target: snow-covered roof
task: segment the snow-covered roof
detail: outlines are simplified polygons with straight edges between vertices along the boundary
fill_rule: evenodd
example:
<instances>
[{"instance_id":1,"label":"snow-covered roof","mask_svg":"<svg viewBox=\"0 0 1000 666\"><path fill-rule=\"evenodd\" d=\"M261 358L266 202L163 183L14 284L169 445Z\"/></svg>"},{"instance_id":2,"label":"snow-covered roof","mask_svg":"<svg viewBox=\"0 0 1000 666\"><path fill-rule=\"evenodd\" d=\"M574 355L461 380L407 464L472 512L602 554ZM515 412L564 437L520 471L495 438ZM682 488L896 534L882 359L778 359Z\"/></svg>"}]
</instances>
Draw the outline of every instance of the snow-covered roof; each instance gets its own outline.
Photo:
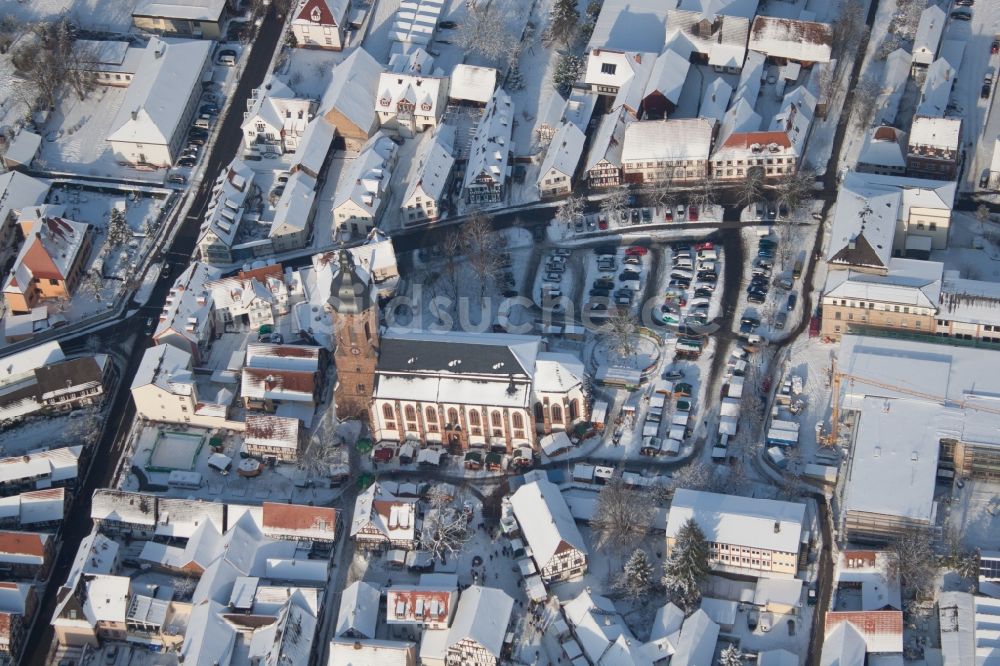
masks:
<instances>
[{"instance_id":1,"label":"snow-covered roof","mask_svg":"<svg viewBox=\"0 0 1000 666\"><path fill-rule=\"evenodd\" d=\"M756 584L754 596L754 605L765 607L772 603L786 605L793 607L801 607L803 581L796 578L789 579L773 578L759 578Z\"/></svg>"},{"instance_id":2,"label":"snow-covered roof","mask_svg":"<svg viewBox=\"0 0 1000 666\"><path fill-rule=\"evenodd\" d=\"M592 593L587 587L573 599L564 603L563 610L568 622L573 626L574 634L584 654L590 663L612 666L652 666L652 659L646 656L646 651L635 638L612 602L606 597Z\"/></svg>"},{"instance_id":3,"label":"snow-covered roof","mask_svg":"<svg viewBox=\"0 0 1000 666\"><path fill-rule=\"evenodd\" d=\"M379 374L394 374L491 378L501 379L506 383L512 376L516 379L529 378L533 375L541 338L536 336L487 333L437 332L410 331L402 329L390 329L383 336L378 365Z\"/></svg>"},{"instance_id":4,"label":"snow-covered roof","mask_svg":"<svg viewBox=\"0 0 1000 666\"><path fill-rule=\"evenodd\" d=\"M310 119L316 101L297 96L295 92L279 79L272 77L266 85L254 90L248 102L248 110L244 112L241 126L244 130L253 127L259 122L264 122L276 136L284 132L302 133Z\"/></svg>"},{"instance_id":5,"label":"snow-covered roof","mask_svg":"<svg viewBox=\"0 0 1000 666\"><path fill-rule=\"evenodd\" d=\"M334 69L329 83L321 101L320 108L324 114L333 109L362 131L368 132L377 125L374 105L379 77L384 70L383 66L362 47L358 47Z\"/></svg>"},{"instance_id":6,"label":"snow-covered roof","mask_svg":"<svg viewBox=\"0 0 1000 666\"><path fill-rule=\"evenodd\" d=\"M381 596L381 589L372 584L359 580L346 587L341 596L340 608L334 635L340 637L346 634L355 638L374 638L377 623L379 607Z\"/></svg>"},{"instance_id":7,"label":"snow-covered roof","mask_svg":"<svg viewBox=\"0 0 1000 666\"><path fill-rule=\"evenodd\" d=\"M96 521L105 521L148 526L152 529L156 524L156 496L145 495L141 493L108 489L98 489L93 493L91 509L91 518Z\"/></svg>"},{"instance_id":8,"label":"snow-covered roof","mask_svg":"<svg viewBox=\"0 0 1000 666\"><path fill-rule=\"evenodd\" d=\"M737 94L736 101L727 111L722 122L717 139L717 145L724 146L734 134L750 134L755 133L761 128L762 118L754 109L754 105L745 98Z\"/></svg>"},{"instance_id":9,"label":"snow-covered roof","mask_svg":"<svg viewBox=\"0 0 1000 666\"><path fill-rule=\"evenodd\" d=\"M389 183L396 158L397 146L384 132L379 132L370 138L359 154L346 169L339 182L334 201L334 210L348 204L358 207L370 216L374 216L382 208L382 201L388 191Z\"/></svg>"},{"instance_id":10,"label":"snow-covered roof","mask_svg":"<svg viewBox=\"0 0 1000 666\"><path fill-rule=\"evenodd\" d=\"M867 653L901 653L903 649L903 623L902 612L898 610L888 610L886 611L829 611L825 617L825 632L828 637L840 624L846 623L852 625L861 635L865 643Z\"/></svg>"},{"instance_id":11,"label":"snow-covered roof","mask_svg":"<svg viewBox=\"0 0 1000 666\"><path fill-rule=\"evenodd\" d=\"M768 129L774 132L783 132L787 135L790 148L799 156L803 154L806 140L809 134L814 115L817 100L804 84L787 93L784 98L780 109L774 116Z\"/></svg>"},{"instance_id":12,"label":"snow-covered roof","mask_svg":"<svg viewBox=\"0 0 1000 666\"><path fill-rule=\"evenodd\" d=\"M22 208L44 204L50 186L48 182L24 174L18 171L9 171L0 175L0 220L6 220L11 213L19 213Z\"/></svg>"},{"instance_id":13,"label":"snow-covered roof","mask_svg":"<svg viewBox=\"0 0 1000 666\"><path fill-rule=\"evenodd\" d=\"M874 121L875 124L889 125L894 124L910 73L911 63L911 54L901 47L888 55L883 70L882 85L878 96Z\"/></svg>"},{"instance_id":14,"label":"snow-covered roof","mask_svg":"<svg viewBox=\"0 0 1000 666\"><path fill-rule=\"evenodd\" d=\"M943 35L946 22L946 15L944 10L936 4L932 4L922 11L913 42L912 51L912 60L913 64L929 65L934 60Z\"/></svg>"},{"instance_id":15,"label":"snow-covered roof","mask_svg":"<svg viewBox=\"0 0 1000 666\"><path fill-rule=\"evenodd\" d=\"M690 61L671 49L667 49L656 59L643 93L643 99L654 93L659 93L672 104L677 105L690 67Z\"/></svg>"},{"instance_id":16,"label":"snow-covered roof","mask_svg":"<svg viewBox=\"0 0 1000 666\"><path fill-rule=\"evenodd\" d=\"M699 109L698 116L707 119L720 123L725 119L727 110L734 91L732 86L721 77L717 77L707 88Z\"/></svg>"},{"instance_id":17,"label":"snow-covered roof","mask_svg":"<svg viewBox=\"0 0 1000 666\"><path fill-rule=\"evenodd\" d=\"M447 644L450 648L465 639L473 640L495 658L499 659L513 607L514 601L507 593L499 589L474 585L467 588L461 595L447 639Z\"/></svg>"},{"instance_id":18,"label":"snow-covered roof","mask_svg":"<svg viewBox=\"0 0 1000 666\"><path fill-rule=\"evenodd\" d=\"M135 16L210 22L218 22L221 18L226 6L225 0L140 0L131 14Z\"/></svg>"},{"instance_id":19,"label":"snow-covered roof","mask_svg":"<svg viewBox=\"0 0 1000 666\"><path fill-rule=\"evenodd\" d=\"M176 395L190 395L194 389L194 379L191 369L191 354L171 345L165 344L151 347L145 350L142 360L133 378L131 390L154 384L161 389Z\"/></svg>"},{"instance_id":20,"label":"snow-covered roof","mask_svg":"<svg viewBox=\"0 0 1000 666\"><path fill-rule=\"evenodd\" d=\"M902 198L901 191L871 187L860 175L849 173L843 182L837 198L836 210L831 229L826 258L828 262L865 267L886 268L891 257L893 241Z\"/></svg>"},{"instance_id":21,"label":"snow-covered roof","mask_svg":"<svg viewBox=\"0 0 1000 666\"><path fill-rule=\"evenodd\" d=\"M335 638L329 642L329 660L326 666L410 666L415 662L416 644L409 642L382 640L357 640L349 638L341 639Z\"/></svg>"},{"instance_id":22,"label":"snow-covered roof","mask_svg":"<svg viewBox=\"0 0 1000 666\"><path fill-rule=\"evenodd\" d=\"M83 606L83 612L92 623L117 623L124 624L128 605L131 581L129 577L96 574L90 577L86 584L87 591L84 597Z\"/></svg>"},{"instance_id":23,"label":"snow-covered roof","mask_svg":"<svg viewBox=\"0 0 1000 666\"><path fill-rule=\"evenodd\" d=\"M270 239L290 234L301 233L307 228L311 220L316 194L316 180L304 171L297 171L291 175L286 183L285 188L275 206L274 216L269 233Z\"/></svg>"},{"instance_id":24,"label":"snow-covered roof","mask_svg":"<svg viewBox=\"0 0 1000 666\"><path fill-rule=\"evenodd\" d=\"M510 97L502 88L498 88L493 95L479 120L469 148L469 154L464 179L463 188L470 188L482 174L486 174L495 181L503 182L506 176L509 154L512 148L511 136L514 122L513 114L514 106Z\"/></svg>"},{"instance_id":25,"label":"snow-covered roof","mask_svg":"<svg viewBox=\"0 0 1000 666\"><path fill-rule=\"evenodd\" d=\"M201 83L202 74L210 58L214 44L211 40L182 40L153 37L148 44L142 60L126 92L120 108L112 124L107 139L111 141L169 146L178 132L186 129L179 126L185 114L190 92ZM216 0L219 7L224 7L224 0Z\"/></svg>"},{"instance_id":26,"label":"snow-covered roof","mask_svg":"<svg viewBox=\"0 0 1000 666\"><path fill-rule=\"evenodd\" d=\"M386 591L387 624L429 625L447 626L454 612L459 590L457 574L422 574L418 584L394 585Z\"/></svg>"},{"instance_id":27,"label":"snow-covered roof","mask_svg":"<svg viewBox=\"0 0 1000 666\"><path fill-rule=\"evenodd\" d=\"M594 48L629 49L659 54L663 49L665 32L667 23L667 11L669 3L665 3L661 0L605 0L595 23L588 46L588 52Z\"/></svg>"},{"instance_id":28,"label":"snow-covered roof","mask_svg":"<svg viewBox=\"0 0 1000 666\"><path fill-rule=\"evenodd\" d=\"M453 69L450 79L449 98L458 101L469 101L487 105L493 95L497 84L497 70L493 68L463 64L457 64Z\"/></svg>"},{"instance_id":29,"label":"snow-covered roof","mask_svg":"<svg viewBox=\"0 0 1000 666\"><path fill-rule=\"evenodd\" d=\"M961 120L956 118L916 117L911 126L908 145L912 148L917 146L926 147L948 151L956 151L960 145L961 137Z\"/></svg>"},{"instance_id":30,"label":"snow-covered roof","mask_svg":"<svg viewBox=\"0 0 1000 666\"><path fill-rule=\"evenodd\" d=\"M419 44L425 45L429 44L433 36L444 5L443 0L401 0L390 33L391 38L402 43Z\"/></svg>"},{"instance_id":31,"label":"snow-covered roof","mask_svg":"<svg viewBox=\"0 0 1000 666\"><path fill-rule=\"evenodd\" d=\"M800 503L754 498L740 497L678 488L674 495L666 526L666 538L674 538L686 521L693 518L702 530L707 541L791 553L799 552L806 506Z\"/></svg>"},{"instance_id":32,"label":"snow-covered roof","mask_svg":"<svg viewBox=\"0 0 1000 666\"><path fill-rule=\"evenodd\" d=\"M942 119L950 103L951 93L957 77L957 69L950 64L945 58L938 58L927 69L916 113L918 117L916 120L932 118Z\"/></svg>"},{"instance_id":33,"label":"snow-covered roof","mask_svg":"<svg viewBox=\"0 0 1000 666\"><path fill-rule=\"evenodd\" d=\"M377 94L373 102L374 112L396 111L399 104L404 103L412 105L414 115L440 117L443 112L440 102L444 100L443 92L448 80L440 77L392 72L383 72L379 78Z\"/></svg>"},{"instance_id":34,"label":"snow-covered roof","mask_svg":"<svg viewBox=\"0 0 1000 666\"><path fill-rule=\"evenodd\" d=\"M337 521L337 512L334 508L271 502L264 502L262 508L262 531L266 536L277 539L294 539L333 542Z\"/></svg>"},{"instance_id":35,"label":"snow-covered roof","mask_svg":"<svg viewBox=\"0 0 1000 666\"><path fill-rule=\"evenodd\" d=\"M558 129L550 142L540 169L538 179L539 189L544 188L543 182L545 178L550 178L553 172L566 176L568 179L572 179L580 160L585 142L585 135L574 123L564 122Z\"/></svg>"},{"instance_id":36,"label":"snow-covered roof","mask_svg":"<svg viewBox=\"0 0 1000 666\"><path fill-rule=\"evenodd\" d=\"M293 25L299 24L309 26L337 26L342 28L346 27L346 14L351 5L350 0L302 0L295 11L296 15L292 22Z\"/></svg>"},{"instance_id":37,"label":"snow-covered roof","mask_svg":"<svg viewBox=\"0 0 1000 666\"><path fill-rule=\"evenodd\" d=\"M697 666L711 663L715 650L720 627L717 623L713 622L704 610L699 609L693 614L685 619L675 646L676 651L670 662L671 666Z\"/></svg>"},{"instance_id":38,"label":"snow-covered roof","mask_svg":"<svg viewBox=\"0 0 1000 666\"><path fill-rule=\"evenodd\" d=\"M224 505L218 502L213 502L190 499L164 498L155 498L157 506L156 512L157 518L155 531L156 535L172 538L185 538L190 539L201 525L209 521L220 534L224 531Z\"/></svg>"},{"instance_id":39,"label":"snow-covered roof","mask_svg":"<svg viewBox=\"0 0 1000 666\"><path fill-rule=\"evenodd\" d=\"M377 229L373 229L368 238L363 244L348 249L356 266L370 274L376 283L399 275L395 251L391 238Z\"/></svg>"},{"instance_id":40,"label":"snow-covered roof","mask_svg":"<svg viewBox=\"0 0 1000 666\"><path fill-rule=\"evenodd\" d=\"M750 28L749 18L738 16L720 16L714 19L707 19L710 23L708 27L709 32L703 32L706 20L701 12L682 9L672 9L668 12L667 47L675 49L687 59L692 51L707 57L708 63L714 67L739 68L743 66L747 53L747 41Z\"/></svg>"},{"instance_id":41,"label":"snow-covered roof","mask_svg":"<svg viewBox=\"0 0 1000 666\"><path fill-rule=\"evenodd\" d=\"M907 134L901 130L888 126L879 126L866 133L864 144L858 158L858 164L903 169L906 165L906 152Z\"/></svg>"},{"instance_id":42,"label":"snow-covered roof","mask_svg":"<svg viewBox=\"0 0 1000 666\"><path fill-rule=\"evenodd\" d=\"M566 503L556 485L546 479L540 479L522 486L510 497L510 502L525 539L532 550L533 556L540 568L547 566L556 555L565 551L566 547L574 548L586 557L588 552L586 544L583 540Z\"/></svg>"},{"instance_id":43,"label":"snow-covered roof","mask_svg":"<svg viewBox=\"0 0 1000 666\"><path fill-rule=\"evenodd\" d=\"M349 535L355 537L361 529L369 526L373 527L391 540L414 540L416 533L416 499L398 498L382 490L376 482L357 497Z\"/></svg>"},{"instance_id":44,"label":"snow-covered roof","mask_svg":"<svg viewBox=\"0 0 1000 666\"><path fill-rule=\"evenodd\" d=\"M202 664L229 664L232 657L236 636L236 631L233 625L226 621L221 615L229 609L217 601L205 599L193 605L179 654L184 658L185 663Z\"/></svg>"},{"instance_id":45,"label":"snow-covered roof","mask_svg":"<svg viewBox=\"0 0 1000 666\"><path fill-rule=\"evenodd\" d=\"M626 126L633 121L633 117L620 108L617 112L611 112L604 115L601 120L596 133L593 135L584 167L585 171L590 171L603 161L620 168Z\"/></svg>"},{"instance_id":46,"label":"snow-covered roof","mask_svg":"<svg viewBox=\"0 0 1000 666\"><path fill-rule=\"evenodd\" d=\"M563 352L539 352L536 357L534 376L534 391L542 393L548 392L563 393L582 384L585 373L583 364L578 357L572 354Z\"/></svg>"},{"instance_id":47,"label":"snow-covered roof","mask_svg":"<svg viewBox=\"0 0 1000 666\"><path fill-rule=\"evenodd\" d=\"M11 521L16 527L27 527L41 523L46 523L63 520L65 510L65 488L60 487L27 492L0 499L0 522Z\"/></svg>"},{"instance_id":48,"label":"snow-covered roof","mask_svg":"<svg viewBox=\"0 0 1000 666\"><path fill-rule=\"evenodd\" d=\"M959 270L944 270L940 304L940 308L937 313L938 318L947 321L981 324L992 324L1000 320L1000 283L987 280L976 280L961 278Z\"/></svg>"},{"instance_id":49,"label":"snow-covered roof","mask_svg":"<svg viewBox=\"0 0 1000 666\"><path fill-rule=\"evenodd\" d=\"M44 488L51 484L70 480L77 477L79 460L83 447L79 445L75 445L0 459L0 484L14 483L27 479L38 479L35 487Z\"/></svg>"},{"instance_id":50,"label":"snow-covered roof","mask_svg":"<svg viewBox=\"0 0 1000 666\"><path fill-rule=\"evenodd\" d=\"M768 16L757 16L754 20L750 34L749 49L763 53L770 57L805 62L828 62L831 58L832 32L829 24L816 22Z\"/></svg>"},{"instance_id":51,"label":"snow-covered roof","mask_svg":"<svg viewBox=\"0 0 1000 666\"><path fill-rule=\"evenodd\" d=\"M317 116L307 124L299 141L298 146L292 158L290 169L301 169L311 174L319 174L332 146L336 131L333 125L323 116Z\"/></svg>"},{"instance_id":52,"label":"snow-covered roof","mask_svg":"<svg viewBox=\"0 0 1000 666\"><path fill-rule=\"evenodd\" d=\"M645 61L647 76L650 69L650 64L656 60L655 54L632 51L623 51L604 49L594 49L588 53L584 82L591 86L603 86L619 88L624 85L642 69Z\"/></svg>"},{"instance_id":53,"label":"snow-covered roof","mask_svg":"<svg viewBox=\"0 0 1000 666\"><path fill-rule=\"evenodd\" d=\"M883 275L851 270L829 271L823 293L824 299L840 299L869 301L881 303L919 307L934 310L938 307L941 298L943 263L894 257L889 260L887 273Z\"/></svg>"},{"instance_id":54,"label":"snow-covered roof","mask_svg":"<svg viewBox=\"0 0 1000 666\"><path fill-rule=\"evenodd\" d=\"M672 160L707 160L712 142L714 121L699 119L679 119L644 121L634 122L626 127L622 157L623 164L638 162Z\"/></svg>"},{"instance_id":55,"label":"snow-covered roof","mask_svg":"<svg viewBox=\"0 0 1000 666\"><path fill-rule=\"evenodd\" d=\"M9 142L7 149L3 156L3 163L10 168L16 165L30 166L35 157L38 155L42 141L41 135L26 129L20 129Z\"/></svg>"},{"instance_id":56,"label":"snow-covered roof","mask_svg":"<svg viewBox=\"0 0 1000 666\"><path fill-rule=\"evenodd\" d=\"M902 609L901 588L898 574L893 574L890 566L892 555L885 551L877 551L850 549L841 552L836 567L834 585L848 584L852 587L861 586L861 610L883 610L893 608L898 610Z\"/></svg>"},{"instance_id":57,"label":"snow-covered roof","mask_svg":"<svg viewBox=\"0 0 1000 666\"><path fill-rule=\"evenodd\" d=\"M203 242L207 234L211 233L222 245L231 246L235 240L246 206L247 199L254 190L254 172L241 159L234 159L219 175L213 183L209 202L200 228L199 243Z\"/></svg>"},{"instance_id":58,"label":"snow-covered roof","mask_svg":"<svg viewBox=\"0 0 1000 666\"><path fill-rule=\"evenodd\" d=\"M206 339L209 331L214 325L214 306L211 291L206 287L206 283L217 277L218 272L206 264L196 261L190 264L176 279L168 294L159 318L159 322L153 335L154 340L158 340L162 336L169 333L180 335L195 344Z\"/></svg>"},{"instance_id":59,"label":"snow-covered roof","mask_svg":"<svg viewBox=\"0 0 1000 666\"><path fill-rule=\"evenodd\" d=\"M409 205L417 195L427 197L438 203L444 198L445 190L455 159L452 152L455 138L455 126L442 124L432 133L426 133L414 158L410 163L410 169L406 178L407 188L402 200L402 206Z\"/></svg>"},{"instance_id":60,"label":"snow-covered roof","mask_svg":"<svg viewBox=\"0 0 1000 666\"><path fill-rule=\"evenodd\" d=\"M81 60L81 67L86 69L106 72L135 73L142 58L144 48L133 46L130 41L77 39L74 43L74 49Z\"/></svg>"},{"instance_id":61,"label":"snow-covered roof","mask_svg":"<svg viewBox=\"0 0 1000 666\"><path fill-rule=\"evenodd\" d=\"M703 16L710 20L719 15L744 17L751 20L757 12L758 0L680 0L679 7L681 9L699 12Z\"/></svg>"},{"instance_id":62,"label":"snow-covered roof","mask_svg":"<svg viewBox=\"0 0 1000 666\"><path fill-rule=\"evenodd\" d=\"M66 207L62 205L40 205L22 208L16 222L25 237L3 287L5 293L26 293L33 288L33 281L53 279L63 281L67 280L82 248L90 228L89 224L74 221L66 217Z\"/></svg>"},{"instance_id":63,"label":"snow-covered roof","mask_svg":"<svg viewBox=\"0 0 1000 666\"><path fill-rule=\"evenodd\" d=\"M52 340L28 348L22 351L4 357L3 362L0 366L0 388L13 384L19 383L34 376L35 369L65 360L65 356L58 341Z\"/></svg>"},{"instance_id":64,"label":"snow-covered roof","mask_svg":"<svg viewBox=\"0 0 1000 666\"><path fill-rule=\"evenodd\" d=\"M255 446L280 447L294 450L298 449L299 435L299 420L297 419L265 414L248 414L245 420L246 428L244 436L246 444Z\"/></svg>"},{"instance_id":65,"label":"snow-covered roof","mask_svg":"<svg viewBox=\"0 0 1000 666\"><path fill-rule=\"evenodd\" d=\"M825 635L820 662L820 666L859 666L865 663L865 657L867 649L864 638L853 623L841 622Z\"/></svg>"},{"instance_id":66,"label":"snow-covered roof","mask_svg":"<svg viewBox=\"0 0 1000 666\"><path fill-rule=\"evenodd\" d=\"M683 611L672 602L668 602L657 610L651 627L649 640L652 641L667 638L679 631L683 623L685 615Z\"/></svg>"}]
</instances>

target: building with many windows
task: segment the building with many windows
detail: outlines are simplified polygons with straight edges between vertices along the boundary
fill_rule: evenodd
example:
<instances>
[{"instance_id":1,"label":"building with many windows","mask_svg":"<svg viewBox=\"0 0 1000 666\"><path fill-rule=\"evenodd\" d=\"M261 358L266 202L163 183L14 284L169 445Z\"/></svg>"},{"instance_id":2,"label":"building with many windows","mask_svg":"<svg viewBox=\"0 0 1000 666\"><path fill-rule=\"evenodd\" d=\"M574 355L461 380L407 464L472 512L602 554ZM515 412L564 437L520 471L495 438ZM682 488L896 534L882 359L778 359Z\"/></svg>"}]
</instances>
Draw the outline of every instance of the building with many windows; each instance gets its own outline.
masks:
<instances>
[{"instance_id":1,"label":"building with many windows","mask_svg":"<svg viewBox=\"0 0 1000 666\"><path fill-rule=\"evenodd\" d=\"M693 519L703 532L710 549L710 565L717 571L762 577L795 577L800 565L800 556L806 552L809 538L805 523L806 505L799 503L743 497L683 489L678 489L674 495L666 523L666 537L668 551L673 548L678 532L689 519Z\"/></svg>"},{"instance_id":2,"label":"building with many windows","mask_svg":"<svg viewBox=\"0 0 1000 666\"><path fill-rule=\"evenodd\" d=\"M510 497L510 503L526 543L529 547L543 581L553 583L571 579L582 575L586 572L588 551L559 487L542 477L522 486Z\"/></svg>"},{"instance_id":3,"label":"building with many windows","mask_svg":"<svg viewBox=\"0 0 1000 666\"><path fill-rule=\"evenodd\" d=\"M351 0L302 0L297 6L291 25L296 47L300 47L342 51L345 44L351 7Z\"/></svg>"},{"instance_id":4,"label":"building with many windows","mask_svg":"<svg viewBox=\"0 0 1000 666\"><path fill-rule=\"evenodd\" d=\"M708 163L714 132L714 121L699 118L693 119L657 120L634 122L626 126L624 134L624 145L622 153L622 163L624 182L632 184L644 184L660 182L682 183L703 181L708 175Z\"/></svg>"},{"instance_id":5,"label":"building with many windows","mask_svg":"<svg viewBox=\"0 0 1000 666\"><path fill-rule=\"evenodd\" d=\"M510 97L502 88L498 88L493 94L480 118L469 148L462 191L467 204L489 204L498 203L503 200L509 171L509 163L514 105Z\"/></svg>"}]
</instances>

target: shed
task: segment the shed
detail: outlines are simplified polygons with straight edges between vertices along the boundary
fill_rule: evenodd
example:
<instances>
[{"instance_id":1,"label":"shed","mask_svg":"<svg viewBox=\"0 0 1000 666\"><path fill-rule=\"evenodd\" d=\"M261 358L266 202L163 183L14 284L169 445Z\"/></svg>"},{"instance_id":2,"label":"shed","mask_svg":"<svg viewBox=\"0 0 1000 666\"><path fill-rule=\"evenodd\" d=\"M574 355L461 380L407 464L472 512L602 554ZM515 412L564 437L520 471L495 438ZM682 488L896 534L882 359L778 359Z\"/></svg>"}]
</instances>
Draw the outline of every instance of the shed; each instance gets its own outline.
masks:
<instances>
[{"instance_id":1,"label":"shed","mask_svg":"<svg viewBox=\"0 0 1000 666\"><path fill-rule=\"evenodd\" d=\"M545 436L541 438L539 443L542 450L547 456L552 457L559 455L571 449L573 445L565 431L557 431Z\"/></svg>"}]
</instances>

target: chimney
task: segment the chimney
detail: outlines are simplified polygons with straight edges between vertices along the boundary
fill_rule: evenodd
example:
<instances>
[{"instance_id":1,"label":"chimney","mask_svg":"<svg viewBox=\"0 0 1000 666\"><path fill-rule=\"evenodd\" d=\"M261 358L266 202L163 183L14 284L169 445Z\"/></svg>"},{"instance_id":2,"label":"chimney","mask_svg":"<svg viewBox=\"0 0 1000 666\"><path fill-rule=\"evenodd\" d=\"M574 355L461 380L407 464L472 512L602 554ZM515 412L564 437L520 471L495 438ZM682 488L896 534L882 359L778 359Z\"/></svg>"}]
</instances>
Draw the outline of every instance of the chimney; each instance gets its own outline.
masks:
<instances>
[{"instance_id":1,"label":"chimney","mask_svg":"<svg viewBox=\"0 0 1000 666\"><path fill-rule=\"evenodd\" d=\"M781 526L780 521L775 521L774 524L774 533L780 533L781 529Z\"/></svg>"},{"instance_id":2,"label":"chimney","mask_svg":"<svg viewBox=\"0 0 1000 666\"><path fill-rule=\"evenodd\" d=\"M138 110L134 110L132 111L131 112L131 116L132 120L137 120L138 112Z\"/></svg>"}]
</instances>

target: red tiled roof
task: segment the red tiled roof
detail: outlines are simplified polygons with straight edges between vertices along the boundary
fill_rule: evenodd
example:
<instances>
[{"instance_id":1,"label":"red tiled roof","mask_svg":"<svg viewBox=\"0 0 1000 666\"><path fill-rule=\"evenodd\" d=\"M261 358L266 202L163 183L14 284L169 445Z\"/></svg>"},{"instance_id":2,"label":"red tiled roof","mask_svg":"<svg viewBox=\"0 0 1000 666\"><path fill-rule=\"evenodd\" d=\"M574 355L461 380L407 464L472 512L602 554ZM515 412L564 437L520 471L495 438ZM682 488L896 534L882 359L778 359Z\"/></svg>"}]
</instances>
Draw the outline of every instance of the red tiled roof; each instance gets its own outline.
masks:
<instances>
[{"instance_id":1,"label":"red tiled roof","mask_svg":"<svg viewBox=\"0 0 1000 666\"><path fill-rule=\"evenodd\" d=\"M336 510L332 508L292 504L265 502L263 506L263 527L268 528L287 530L308 530L321 529L333 533L336 521Z\"/></svg>"},{"instance_id":2,"label":"red tiled roof","mask_svg":"<svg viewBox=\"0 0 1000 666\"><path fill-rule=\"evenodd\" d=\"M27 532L5 531L0 531L0 553L30 555L41 557L45 555L45 546L42 534Z\"/></svg>"},{"instance_id":3,"label":"red tiled roof","mask_svg":"<svg viewBox=\"0 0 1000 666\"><path fill-rule=\"evenodd\" d=\"M753 145L758 144L765 147L772 143L778 144L784 148L789 148L791 144L787 134L780 131L759 131L755 132L739 132L731 134L724 143L722 148L748 149Z\"/></svg>"},{"instance_id":4,"label":"red tiled roof","mask_svg":"<svg viewBox=\"0 0 1000 666\"><path fill-rule=\"evenodd\" d=\"M837 625L843 622L849 622L863 635L869 636L878 635L903 635L903 625L902 612L897 610L891 611L853 611L827 612L825 619L825 634L829 634Z\"/></svg>"}]
</instances>

